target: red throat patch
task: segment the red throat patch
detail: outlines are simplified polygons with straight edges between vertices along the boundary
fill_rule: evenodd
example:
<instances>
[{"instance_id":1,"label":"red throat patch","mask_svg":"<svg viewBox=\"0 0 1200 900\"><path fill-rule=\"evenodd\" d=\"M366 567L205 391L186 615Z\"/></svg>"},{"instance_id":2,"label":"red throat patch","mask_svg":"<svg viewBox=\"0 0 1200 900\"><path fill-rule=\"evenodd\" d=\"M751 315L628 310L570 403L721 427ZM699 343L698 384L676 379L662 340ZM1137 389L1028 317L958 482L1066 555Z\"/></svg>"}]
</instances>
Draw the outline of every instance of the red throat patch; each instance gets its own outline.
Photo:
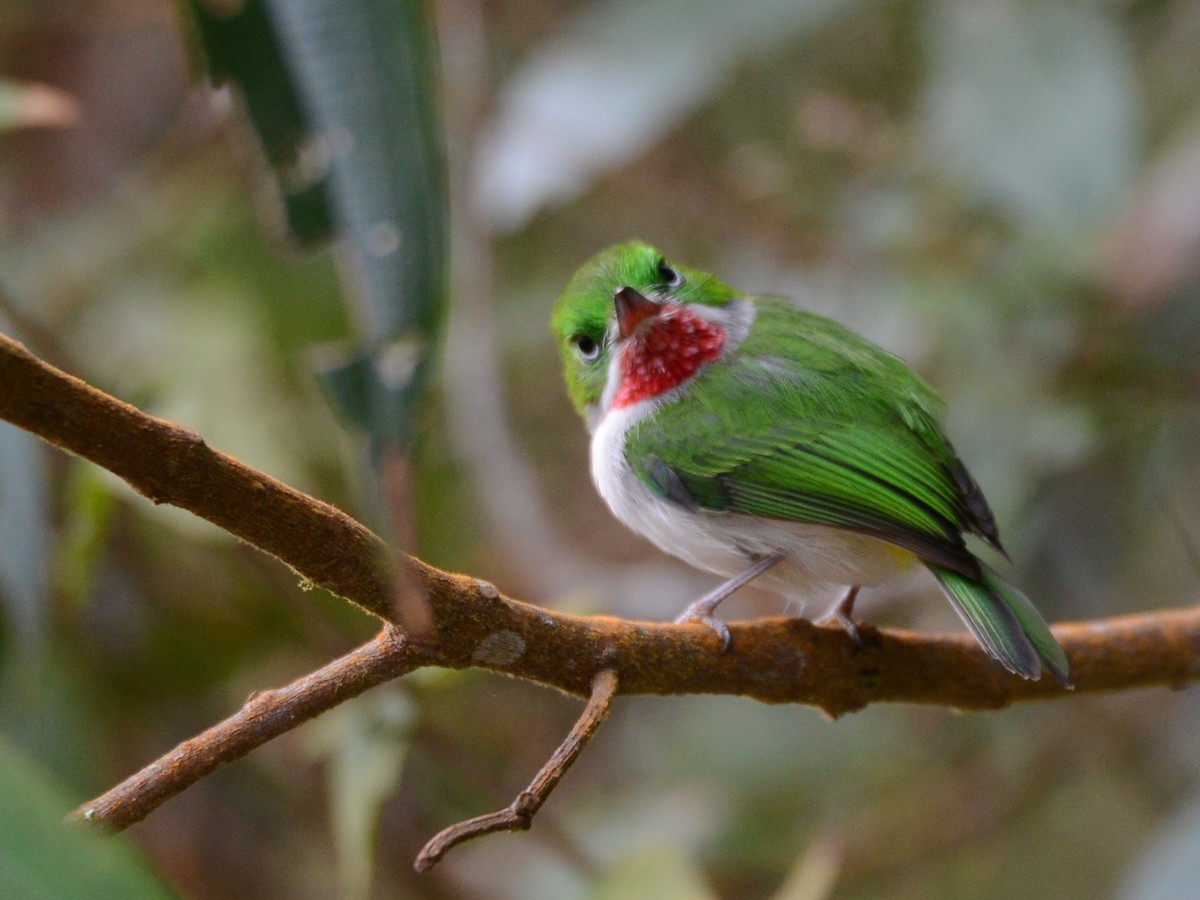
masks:
<instances>
[{"instance_id":1,"label":"red throat patch","mask_svg":"<svg viewBox=\"0 0 1200 900\"><path fill-rule=\"evenodd\" d=\"M630 338L620 350L621 382L610 408L620 409L660 394L678 385L694 375L706 363L717 359L727 339L724 329L701 318L683 306L669 303L643 333Z\"/></svg>"}]
</instances>

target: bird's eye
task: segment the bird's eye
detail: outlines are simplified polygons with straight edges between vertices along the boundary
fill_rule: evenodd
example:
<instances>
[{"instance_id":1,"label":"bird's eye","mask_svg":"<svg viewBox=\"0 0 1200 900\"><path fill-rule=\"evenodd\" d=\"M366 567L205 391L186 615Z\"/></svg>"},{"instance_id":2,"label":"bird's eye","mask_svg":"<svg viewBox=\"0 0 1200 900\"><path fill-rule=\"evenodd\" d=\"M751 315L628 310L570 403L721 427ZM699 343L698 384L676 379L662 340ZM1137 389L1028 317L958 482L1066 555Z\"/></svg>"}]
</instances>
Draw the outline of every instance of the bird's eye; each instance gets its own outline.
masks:
<instances>
[{"instance_id":1,"label":"bird's eye","mask_svg":"<svg viewBox=\"0 0 1200 900\"><path fill-rule=\"evenodd\" d=\"M593 362L600 356L600 344L588 335L578 335L573 339L577 353L582 360L586 362Z\"/></svg>"},{"instance_id":2,"label":"bird's eye","mask_svg":"<svg viewBox=\"0 0 1200 900\"><path fill-rule=\"evenodd\" d=\"M664 261L659 264L658 271L658 275L663 285L670 289L675 289L679 287L683 284L683 279L680 273Z\"/></svg>"}]
</instances>

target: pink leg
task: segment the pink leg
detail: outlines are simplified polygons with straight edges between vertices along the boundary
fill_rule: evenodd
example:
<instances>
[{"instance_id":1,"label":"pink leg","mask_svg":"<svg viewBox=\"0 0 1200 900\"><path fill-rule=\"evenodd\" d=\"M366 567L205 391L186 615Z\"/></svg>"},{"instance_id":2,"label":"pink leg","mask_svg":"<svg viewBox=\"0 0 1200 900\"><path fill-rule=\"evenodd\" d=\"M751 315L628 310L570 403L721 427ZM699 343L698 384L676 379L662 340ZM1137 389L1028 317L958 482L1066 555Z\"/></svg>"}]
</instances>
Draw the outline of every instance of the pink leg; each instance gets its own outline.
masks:
<instances>
[{"instance_id":1,"label":"pink leg","mask_svg":"<svg viewBox=\"0 0 1200 900\"><path fill-rule=\"evenodd\" d=\"M782 554L772 554L756 561L745 570L688 606L674 621L678 624L695 622L706 625L716 632L723 642L723 649L727 651L732 641L729 629L725 622L715 616L714 611L721 602L737 590L775 565L783 559Z\"/></svg>"}]
</instances>

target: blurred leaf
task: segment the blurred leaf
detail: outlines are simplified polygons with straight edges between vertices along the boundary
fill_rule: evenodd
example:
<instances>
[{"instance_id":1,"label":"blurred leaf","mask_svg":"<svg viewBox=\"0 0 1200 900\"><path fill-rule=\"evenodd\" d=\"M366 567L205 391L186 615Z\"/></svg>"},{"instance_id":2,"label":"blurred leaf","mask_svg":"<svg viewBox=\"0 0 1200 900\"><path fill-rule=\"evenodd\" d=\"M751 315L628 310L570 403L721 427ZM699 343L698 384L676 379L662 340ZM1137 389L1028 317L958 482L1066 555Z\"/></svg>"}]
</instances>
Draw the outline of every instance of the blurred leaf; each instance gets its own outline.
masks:
<instances>
[{"instance_id":1,"label":"blurred leaf","mask_svg":"<svg viewBox=\"0 0 1200 900\"><path fill-rule=\"evenodd\" d=\"M352 423L371 436L376 457L383 447L410 445L416 436L419 405L423 391L413 388L428 384L432 367L431 348L422 342L401 340L361 353L340 359L326 348L315 357L323 386L334 400L336 408Z\"/></svg>"},{"instance_id":2,"label":"blurred leaf","mask_svg":"<svg viewBox=\"0 0 1200 900\"><path fill-rule=\"evenodd\" d=\"M1119 199L1135 166L1139 140L1138 90L1130 52L1110 16L1100 7L1008 0L976 3L945 3L927 22L930 65L925 101L929 129L939 162L969 195L996 205L1023 224L1062 231L1081 226Z\"/></svg>"},{"instance_id":3,"label":"blurred leaf","mask_svg":"<svg viewBox=\"0 0 1200 900\"><path fill-rule=\"evenodd\" d=\"M591 900L694 900L717 897L707 884L697 865L675 847L665 845L645 847L619 861L596 885L590 895Z\"/></svg>"},{"instance_id":4,"label":"blurred leaf","mask_svg":"<svg viewBox=\"0 0 1200 900\"><path fill-rule=\"evenodd\" d=\"M39 83L24 83L0 78L0 133L22 128L37 127L68 127L76 122L80 114L79 104L71 95L53 86Z\"/></svg>"},{"instance_id":5,"label":"blurred leaf","mask_svg":"<svg viewBox=\"0 0 1200 900\"><path fill-rule=\"evenodd\" d=\"M429 366L422 364L437 342L444 293L446 224L444 160L435 102L433 44L424 3L367 0L249 0L235 16L222 18L198 8L201 31L213 73L235 78L244 89L251 114L284 187L295 199L290 208L294 229L309 240L323 233L312 206L313 191L321 192L347 273L347 288L358 302L364 347L322 374L351 421L365 428L376 450L406 444L413 430L411 416L425 390ZM412 364L395 366L398 345Z\"/></svg>"},{"instance_id":6,"label":"blurred leaf","mask_svg":"<svg viewBox=\"0 0 1200 900\"><path fill-rule=\"evenodd\" d=\"M339 871L339 897L344 898L368 897L370 892L375 851L375 838L381 807L396 791L409 742L409 733L416 712L406 694L397 688L379 688L327 713L314 724L309 746L314 755L327 760L332 821Z\"/></svg>"},{"instance_id":7,"label":"blurred leaf","mask_svg":"<svg viewBox=\"0 0 1200 900\"><path fill-rule=\"evenodd\" d=\"M47 496L41 443L35 438L8 423L0 422L0 602L4 603L16 635L18 647L28 650L38 647L45 634L48 613L47 598L48 557L50 544L49 501Z\"/></svg>"},{"instance_id":8,"label":"blurred leaf","mask_svg":"<svg viewBox=\"0 0 1200 900\"><path fill-rule=\"evenodd\" d=\"M109 489L102 469L81 460L72 460L70 481L65 494L63 505L66 517L61 529L55 560L55 585L67 605L77 611L85 605L91 591L96 571L106 544L115 503L115 494Z\"/></svg>"},{"instance_id":9,"label":"blurred leaf","mask_svg":"<svg viewBox=\"0 0 1200 900\"><path fill-rule=\"evenodd\" d=\"M808 29L815 29L853 4L848 0L746 0L738 4L717 0L697 0L684 6L673 0L612 0L591 5L557 37L544 43L504 87L489 141L483 146L478 189L485 212L499 229L512 231L522 226L544 205L579 195L595 176L633 158L657 141L716 93L740 65L758 57Z\"/></svg>"},{"instance_id":10,"label":"blurred leaf","mask_svg":"<svg viewBox=\"0 0 1200 900\"><path fill-rule=\"evenodd\" d=\"M66 659L72 645L56 642L35 658L27 654L11 653L0 657L0 739L9 741L23 753L54 772L58 780L73 790L91 784L102 755L89 736L94 736L107 718L96 706L91 673L76 666L74 660Z\"/></svg>"},{"instance_id":11,"label":"blurred leaf","mask_svg":"<svg viewBox=\"0 0 1200 900\"><path fill-rule=\"evenodd\" d=\"M211 8L201 0L191 0L210 76L216 81L233 80L242 89L247 108L271 165L278 170L290 227L297 238L308 245L329 237L332 231L331 216L326 200L324 179L311 172L305 173L299 154L309 129L297 87L287 68L284 52L271 25L266 0L248 0L235 16Z\"/></svg>"},{"instance_id":12,"label":"blurred leaf","mask_svg":"<svg viewBox=\"0 0 1200 900\"><path fill-rule=\"evenodd\" d=\"M74 804L57 784L5 741L0 738L0 896L30 900L55 900L66 897L152 899L171 895L133 849L129 840L64 823L63 816Z\"/></svg>"},{"instance_id":13,"label":"blurred leaf","mask_svg":"<svg viewBox=\"0 0 1200 900\"><path fill-rule=\"evenodd\" d=\"M270 5L309 118L306 151L325 156L337 238L344 243L356 295L364 305L364 331L373 344L395 339L414 331L431 340L439 322L445 275L445 172L435 101L434 51L424 3L389 0L276 0Z\"/></svg>"}]
</instances>

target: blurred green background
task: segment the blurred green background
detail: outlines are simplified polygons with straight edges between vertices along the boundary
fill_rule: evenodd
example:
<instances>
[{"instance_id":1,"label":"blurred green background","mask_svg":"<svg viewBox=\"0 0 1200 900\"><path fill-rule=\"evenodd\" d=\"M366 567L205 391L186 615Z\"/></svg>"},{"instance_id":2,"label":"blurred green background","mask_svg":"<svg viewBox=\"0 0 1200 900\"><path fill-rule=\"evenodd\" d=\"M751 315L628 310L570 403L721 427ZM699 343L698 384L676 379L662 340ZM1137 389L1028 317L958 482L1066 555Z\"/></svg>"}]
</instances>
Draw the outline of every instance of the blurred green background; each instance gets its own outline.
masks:
<instances>
[{"instance_id":1,"label":"blurred green background","mask_svg":"<svg viewBox=\"0 0 1200 900\"><path fill-rule=\"evenodd\" d=\"M569 610L665 619L711 583L621 530L589 486L584 431L564 395L546 322L555 295L578 264L603 245L636 236L745 290L788 293L903 355L947 397L951 436L995 507L1017 580L1051 620L1092 618L1196 603L1200 553L1200 4L1193 2L914 2L658 0L435 2L452 201L448 329L419 449L418 552L431 563L489 579L510 595ZM1147 691L961 716L942 709L875 707L833 723L812 710L709 697L625 699L526 835L491 837L456 850L429 875L412 874L412 856L439 827L505 805L550 754L579 710L576 700L489 674L426 671L375 691L274 742L174 799L119 842L52 853L56 817L235 709L250 692L288 682L370 636L375 623L333 596L302 591L290 571L185 513L148 504L110 476L0 424L0 770L0 858L0 887L17 896L150 896L155 882L186 897L807 898L1200 897L1200 705L1193 690ZM182 7L164 0L6 0L0 7L0 327L49 360L291 484L363 517L373 508L361 445L328 409L312 378L313 355L353 334L333 252L301 253L284 241L264 164L235 93L201 84ZM865 592L858 610L871 621L944 631L961 627L930 581ZM748 590L728 604L731 619L782 612L780 600Z\"/></svg>"}]
</instances>

